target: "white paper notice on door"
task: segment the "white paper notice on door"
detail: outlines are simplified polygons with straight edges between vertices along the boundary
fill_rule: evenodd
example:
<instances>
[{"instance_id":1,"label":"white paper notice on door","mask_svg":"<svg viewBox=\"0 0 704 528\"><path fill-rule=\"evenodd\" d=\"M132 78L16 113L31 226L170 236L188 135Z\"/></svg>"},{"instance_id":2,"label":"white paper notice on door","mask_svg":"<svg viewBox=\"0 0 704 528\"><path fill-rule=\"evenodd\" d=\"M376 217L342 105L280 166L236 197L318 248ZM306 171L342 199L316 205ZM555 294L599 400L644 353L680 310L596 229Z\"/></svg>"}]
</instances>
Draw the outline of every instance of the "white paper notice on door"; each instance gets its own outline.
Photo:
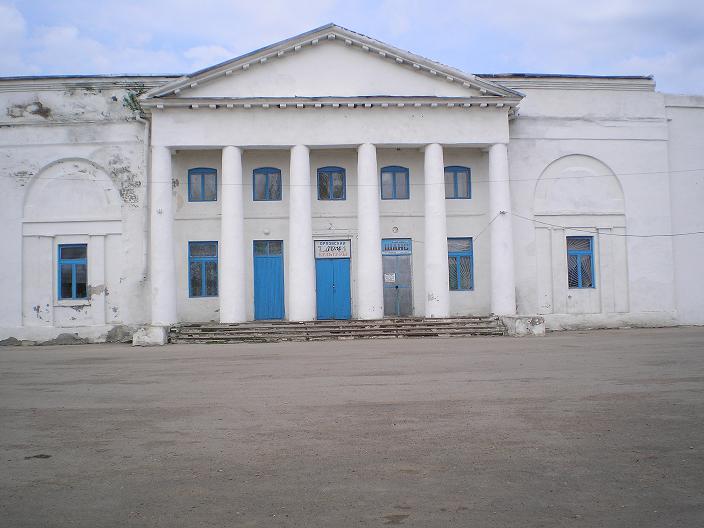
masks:
<instances>
[{"instance_id":1,"label":"white paper notice on door","mask_svg":"<svg viewBox=\"0 0 704 528\"><path fill-rule=\"evenodd\" d=\"M387 283L395 283L396 281L396 274L394 273L385 273L384 276L384 282Z\"/></svg>"}]
</instances>

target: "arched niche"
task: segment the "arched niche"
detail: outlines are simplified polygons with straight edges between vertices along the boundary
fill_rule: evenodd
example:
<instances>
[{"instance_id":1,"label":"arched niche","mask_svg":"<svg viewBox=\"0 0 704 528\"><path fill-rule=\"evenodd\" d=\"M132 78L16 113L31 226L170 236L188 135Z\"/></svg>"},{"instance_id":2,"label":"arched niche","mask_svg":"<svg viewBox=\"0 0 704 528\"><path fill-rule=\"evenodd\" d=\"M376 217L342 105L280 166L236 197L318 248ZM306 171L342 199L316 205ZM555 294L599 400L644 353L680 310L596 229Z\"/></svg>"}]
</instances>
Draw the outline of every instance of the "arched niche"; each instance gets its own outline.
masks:
<instances>
[{"instance_id":1,"label":"arched niche","mask_svg":"<svg viewBox=\"0 0 704 528\"><path fill-rule=\"evenodd\" d=\"M534 197L534 214L539 215L625 214L623 190L617 177L607 165L595 158L589 156L575 154L559 158L546 167L537 182Z\"/></svg>"},{"instance_id":2,"label":"arched niche","mask_svg":"<svg viewBox=\"0 0 704 528\"><path fill-rule=\"evenodd\" d=\"M88 160L82 159L64 159L53 162L42 169L32 180L25 196L23 211L24 221L35 222L76 221L100 221L121 219L121 200L120 195L114 184L104 169Z\"/></svg>"}]
</instances>

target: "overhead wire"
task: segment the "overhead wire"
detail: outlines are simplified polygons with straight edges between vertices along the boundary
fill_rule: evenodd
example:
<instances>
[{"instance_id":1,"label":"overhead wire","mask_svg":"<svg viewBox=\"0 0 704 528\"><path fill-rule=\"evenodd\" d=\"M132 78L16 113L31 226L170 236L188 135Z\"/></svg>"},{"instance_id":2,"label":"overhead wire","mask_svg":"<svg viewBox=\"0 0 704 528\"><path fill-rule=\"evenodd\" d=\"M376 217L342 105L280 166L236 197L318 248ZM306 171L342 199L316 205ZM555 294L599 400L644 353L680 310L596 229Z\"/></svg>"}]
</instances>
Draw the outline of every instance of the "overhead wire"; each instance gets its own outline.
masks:
<instances>
[{"instance_id":1,"label":"overhead wire","mask_svg":"<svg viewBox=\"0 0 704 528\"><path fill-rule=\"evenodd\" d=\"M534 183L538 181L551 180L575 180L599 178L612 178L617 175L622 177L629 176L666 174L683 174L701 172L704 176L704 168L694 168L690 169L669 170L661 171L647 171L603 174L528 178L484 179L471 179L470 184L472 185L479 184L507 182L523 182ZM99 182L101 179L83 177L75 178L60 176L53 177L47 176L39 176L8 174L0 174L1 177L13 178L19 181L25 180L26 181L39 179L46 180L81 181ZM419 182L409 182L409 186L420 187L435 185L444 185L444 182L431 183ZM226 183L218 182L218 186L229 185L247 187L254 185L252 183L243 181L242 183ZM363 184L346 182L347 187L362 187L377 186L377 184ZM152 180L146 179L144 183L168 183L168 180ZM294 187L311 186L305 184L295 185L281 183L281 187ZM131 180L133 181L142 183L142 180ZM170 181L172 182L177 179L174 178Z\"/></svg>"}]
</instances>

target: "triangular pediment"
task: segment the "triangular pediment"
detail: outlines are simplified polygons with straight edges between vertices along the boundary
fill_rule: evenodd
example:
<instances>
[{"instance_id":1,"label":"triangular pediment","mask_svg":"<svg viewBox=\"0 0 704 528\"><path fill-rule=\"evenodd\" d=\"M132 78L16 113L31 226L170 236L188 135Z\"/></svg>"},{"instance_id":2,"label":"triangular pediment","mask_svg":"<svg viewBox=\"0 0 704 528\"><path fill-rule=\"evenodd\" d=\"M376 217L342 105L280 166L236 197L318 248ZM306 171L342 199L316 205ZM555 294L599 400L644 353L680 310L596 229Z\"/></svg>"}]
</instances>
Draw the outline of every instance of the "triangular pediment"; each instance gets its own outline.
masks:
<instances>
[{"instance_id":1,"label":"triangular pediment","mask_svg":"<svg viewBox=\"0 0 704 528\"><path fill-rule=\"evenodd\" d=\"M410 98L474 99L518 102L523 95L502 86L401 50L338 26L331 24L178 79L145 94L142 99L151 105L182 100L218 100L287 99L395 97Z\"/></svg>"}]
</instances>

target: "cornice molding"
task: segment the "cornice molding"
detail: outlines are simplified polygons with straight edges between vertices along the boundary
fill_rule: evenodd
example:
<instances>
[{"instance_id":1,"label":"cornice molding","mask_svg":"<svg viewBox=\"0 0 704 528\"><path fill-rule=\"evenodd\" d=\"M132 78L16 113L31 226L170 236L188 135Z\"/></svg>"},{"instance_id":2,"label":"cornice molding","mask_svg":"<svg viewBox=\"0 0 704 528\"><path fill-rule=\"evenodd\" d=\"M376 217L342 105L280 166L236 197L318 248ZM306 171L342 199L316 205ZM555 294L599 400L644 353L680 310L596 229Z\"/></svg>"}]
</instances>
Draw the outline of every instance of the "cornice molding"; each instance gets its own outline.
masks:
<instances>
[{"instance_id":1,"label":"cornice molding","mask_svg":"<svg viewBox=\"0 0 704 528\"><path fill-rule=\"evenodd\" d=\"M647 78L618 79L571 77L542 77L528 78L496 77L495 80L500 85L522 90L537 89L572 90L591 90L614 91L634 91L655 92L655 81Z\"/></svg>"},{"instance_id":2,"label":"cornice molding","mask_svg":"<svg viewBox=\"0 0 704 528\"><path fill-rule=\"evenodd\" d=\"M7 92L63 91L72 89L77 90L81 89L86 91L105 89L133 89L138 86L150 90L156 88L173 79L172 76L157 77L121 76L119 77L53 78L16 78L0 78L0 93Z\"/></svg>"},{"instance_id":3,"label":"cornice molding","mask_svg":"<svg viewBox=\"0 0 704 528\"><path fill-rule=\"evenodd\" d=\"M490 108L505 109L513 113L521 98L471 97L402 96L370 96L332 97L291 97L217 98L169 98L147 99L141 102L144 108L161 110L171 108L210 109L286 109L292 108L301 109L344 108L342 109L397 108Z\"/></svg>"}]
</instances>

